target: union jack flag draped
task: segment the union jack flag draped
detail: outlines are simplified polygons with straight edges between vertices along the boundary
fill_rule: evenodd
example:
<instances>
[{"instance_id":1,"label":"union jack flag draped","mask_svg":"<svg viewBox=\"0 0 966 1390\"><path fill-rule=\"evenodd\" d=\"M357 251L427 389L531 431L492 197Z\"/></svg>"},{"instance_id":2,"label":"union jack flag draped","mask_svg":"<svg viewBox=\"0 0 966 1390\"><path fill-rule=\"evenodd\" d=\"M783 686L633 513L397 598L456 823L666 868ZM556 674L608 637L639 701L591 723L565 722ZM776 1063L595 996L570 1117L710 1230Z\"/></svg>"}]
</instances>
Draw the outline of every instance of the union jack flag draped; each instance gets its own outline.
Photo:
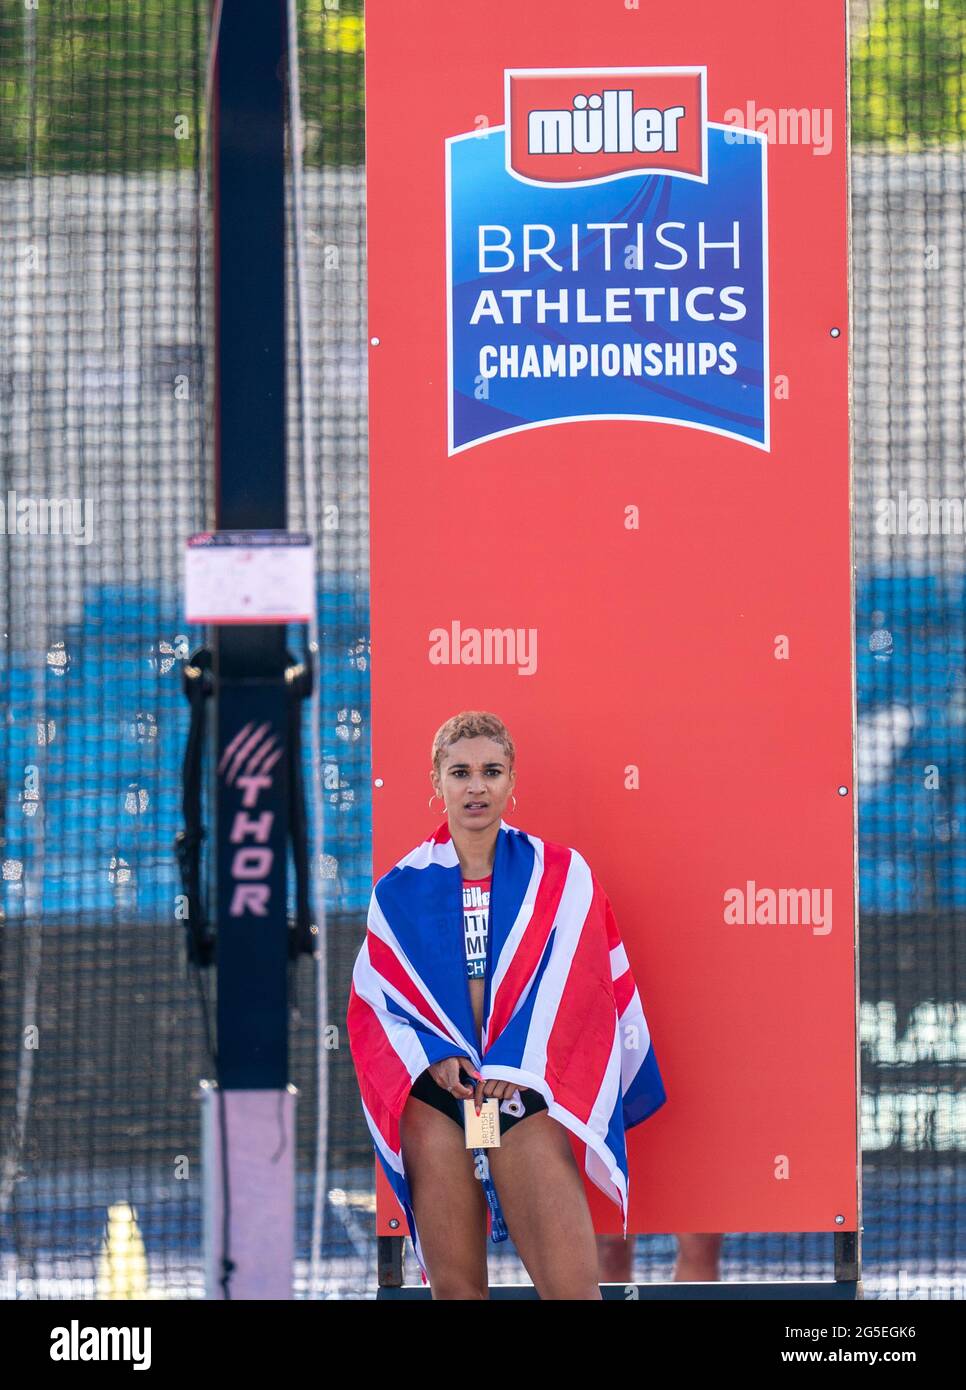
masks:
<instances>
[{"instance_id":1,"label":"union jack flag draped","mask_svg":"<svg viewBox=\"0 0 966 1390\"><path fill-rule=\"evenodd\" d=\"M667 1099L640 998L608 899L580 853L500 822L492 873L481 1048L477 1044L463 951L461 867L446 821L375 883L370 902L366 937L354 966L347 1016L348 1033L365 1115L379 1161L407 1219L424 1280L426 1276L400 1144L400 1119L411 1085L428 1066L449 1056L466 1056L486 1079L512 1080L542 1094L550 1115L585 1143L585 1174L620 1208L626 1234L628 1183L625 1132L653 1114Z\"/></svg>"}]
</instances>

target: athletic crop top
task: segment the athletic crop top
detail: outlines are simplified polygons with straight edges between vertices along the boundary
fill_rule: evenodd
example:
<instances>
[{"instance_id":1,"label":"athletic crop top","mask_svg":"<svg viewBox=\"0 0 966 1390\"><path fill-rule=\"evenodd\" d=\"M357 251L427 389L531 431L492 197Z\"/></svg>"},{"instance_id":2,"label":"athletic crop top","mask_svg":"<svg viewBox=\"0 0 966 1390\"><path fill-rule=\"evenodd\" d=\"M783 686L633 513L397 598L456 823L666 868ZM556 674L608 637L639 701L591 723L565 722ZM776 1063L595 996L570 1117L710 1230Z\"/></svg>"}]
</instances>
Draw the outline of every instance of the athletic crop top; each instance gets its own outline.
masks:
<instances>
[{"instance_id":1,"label":"athletic crop top","mask_svg":"<svg viewBox=\"0 0 966 1390\"><path fill-rule=\"evenodd\" d=\"M492 875L480 880L463 880L463 916L466 965L468 978L481 978L485 976L488 930L488 913Z\"/></svg>"}]
</instances>

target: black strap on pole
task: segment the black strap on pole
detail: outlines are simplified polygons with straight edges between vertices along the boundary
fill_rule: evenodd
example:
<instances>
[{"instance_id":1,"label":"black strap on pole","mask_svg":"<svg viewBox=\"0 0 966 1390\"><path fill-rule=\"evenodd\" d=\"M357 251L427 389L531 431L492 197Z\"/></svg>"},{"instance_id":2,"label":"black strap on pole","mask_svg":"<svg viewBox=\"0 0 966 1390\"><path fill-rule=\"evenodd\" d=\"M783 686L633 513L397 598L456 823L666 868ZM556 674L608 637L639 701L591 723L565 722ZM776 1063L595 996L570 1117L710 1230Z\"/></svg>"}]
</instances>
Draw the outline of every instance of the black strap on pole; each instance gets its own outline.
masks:
<instances>
[{"instance_id":1,"label":"black strap on pole","mask_svg":"<svg viewBox=\"0 0 966 1390\"><path fill-rule=\"evenodd\" d=\"M290 694L289 705L289 829L295 876L296 898L296 914L290 938L290 958L295 960L300 953L313 955L315 947L316 932L311 910L310 879L307 820L302 758L302 731L301 706L312 694L312 669L308 657L304 663L289 662L285 674Z\"/></svg>"},{"instance_id":2,"label":"black strap on pole","mask_svg":"<svg viewBox=\"0 0 966 1390\"><path fill-rule=\"evenodd\" d=\"M175 836L175 851L179 866L183 893L187 905L186 933L189 964L202 967L214 962L214 936L208 914L208 899L203 883L201 864L201 852L205 834L202 817L203 754L206 737L206 702L212 692L211 653L206 649L198 649L183 668L183 687L191 708L189 729L184 758L182 778L182 809L184 826Z\"/></svg>"},{"instance_id":3,"label":"black strap on pole","mask_svg":"<svg viewBox=\"0 0 966 1390\"><path fill-rule=\"evenodd\" d=\"M203 845L207 837L202 815L202 793L204 782L204 752L207 739L207 702L213 691L211 651L201 647L190 658L183 670L183 685L191 710L182 774L182 810L184 826L175 836L175 848L187 910L185 921L187 957L191 965L205 967L215 963L216 932L210 920L201 859ZM312 668L308 657L299 663L286 652L285 684L288 697L287 780L289 792L289 839L295 876L295 916L289 923L289 958L294 961L301 954L313 955L316 935L311 906L307 819L302 758L302 704L312 694Z\"/></svg>"}]
</instances>

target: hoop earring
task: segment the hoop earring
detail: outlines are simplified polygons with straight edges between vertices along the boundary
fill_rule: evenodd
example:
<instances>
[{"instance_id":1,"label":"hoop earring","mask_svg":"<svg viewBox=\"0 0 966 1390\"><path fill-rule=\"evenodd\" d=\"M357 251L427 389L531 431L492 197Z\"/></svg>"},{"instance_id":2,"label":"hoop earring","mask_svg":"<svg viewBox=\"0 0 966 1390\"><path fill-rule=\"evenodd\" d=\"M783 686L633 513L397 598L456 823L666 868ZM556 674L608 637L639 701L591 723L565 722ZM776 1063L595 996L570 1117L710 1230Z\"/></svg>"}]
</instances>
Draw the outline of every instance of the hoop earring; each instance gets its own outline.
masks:
<instances>
[{"instance_id":1,"label":"hoop earring","mask_svg":"<svg viewBox=\"0 0 966 1390\"><path fill-rule=\"evenodd\" d=\"M428 805L430 810L432 810L432 802L436 797L439 793L434 793L429 799ZM441 797L440 799L443 801L443 810L446 811L446 806L445 799Z\"/></svg>"},{"instance_id":2,"label":"hoop earring","mask_svg":"<svg viewBox=\"0 0 966 1390\"><path fill-rule=\"evenodd\" d=\"M516 798L515 794L512 794L513 805L512 810L515 814L516 808Z\"/></svg>"}]
</instances>

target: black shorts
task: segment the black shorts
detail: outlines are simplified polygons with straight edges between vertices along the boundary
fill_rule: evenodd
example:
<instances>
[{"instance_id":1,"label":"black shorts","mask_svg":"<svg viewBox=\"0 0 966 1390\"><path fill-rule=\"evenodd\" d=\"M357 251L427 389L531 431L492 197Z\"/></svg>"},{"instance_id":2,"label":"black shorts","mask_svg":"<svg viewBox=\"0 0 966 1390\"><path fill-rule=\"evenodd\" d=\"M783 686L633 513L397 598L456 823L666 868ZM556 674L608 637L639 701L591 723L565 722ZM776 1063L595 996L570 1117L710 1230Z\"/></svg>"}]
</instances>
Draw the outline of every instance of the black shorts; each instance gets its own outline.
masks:
<instances>
[{"instance_id":1,"label":"black shorts","mask_svg":"<svg viewBox=\"0 0 966 1390\"><path fill-rule=\"evenodd\" d=\"M426 1069L411 1087L410 1094L449 1116L463 1131L463 1102L439 1086ZM519 1094L519 1101L523 1108L522 1113L514 1113L503 1108L513 1102L514 1098L500 1102L500 1129L501 1135L525 1118L548 1109L546 1102L537 1090L529 1088ZM467 1085L474 1085L476 1080L460 1069L460 1083ZM517 1110L517 1105L513 1105L513 1111Z\"/></svg>"}]
</instances>

